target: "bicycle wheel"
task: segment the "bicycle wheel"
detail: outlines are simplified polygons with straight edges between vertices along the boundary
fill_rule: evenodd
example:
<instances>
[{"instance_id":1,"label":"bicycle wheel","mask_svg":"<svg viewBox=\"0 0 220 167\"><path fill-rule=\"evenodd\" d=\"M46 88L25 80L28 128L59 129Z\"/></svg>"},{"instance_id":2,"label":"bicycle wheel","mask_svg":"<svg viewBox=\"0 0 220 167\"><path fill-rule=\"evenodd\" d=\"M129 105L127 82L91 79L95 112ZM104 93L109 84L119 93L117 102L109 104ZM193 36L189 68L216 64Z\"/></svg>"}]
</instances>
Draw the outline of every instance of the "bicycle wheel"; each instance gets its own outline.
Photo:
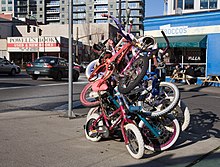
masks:
<instances>
[{"instance_id":1,"label":"bicycle wheel","mask_svg":"<svg viewBox=\"0 0 220 167\"><path fill-rule=\"evenodd\" d=\"M190 121L190 114L189 109L183 101L183 100L180 99L177 106L174 109L171 113L176 117L180 124L181 128L182 131L186 130L189 125Z\"/></svg>"},{"instance_id":2,"label":"bicycle wheel","mask_svg":"<svg viewBox=\"0 0 220 167\"><path fill-rule=\"evenodd\" d=\"M94 107L89 110L87 114L87 119L85 120L88 120L91 115L97 112L98 112L99 108L99 106L95 107Z\"/></svg>"},{"instance_id":3,"label":"bicycle wheel","mask_svg":"<svg viewBox=\"0 0 220 167\"><path fill-rule=\"evenodd\" d=\"M90 115L86 122L85 127L85 134L87 139L91 141L96 142L100 141L101 139L102 138L100 133L98 132L101 130L102 130L103 123L102 120L98 120L98 121L92 128L93 123L98 119L99 115L95 113L91 115Z\"/></svg>"},{"instance_id":4,"label":"bicycle wheel","mask_svg":"<svg viewBox=\"0 0 220 167\"><path fill-rule=\"evenodd\" d=\"M144 141L145 145L145 148L152 151L163 151L168 149L172 146L174 145L178 138L180 133L180 126L177 119L171 114L170 114L159 117L155 117L151 119L148 120L148 121L153 128L158 132L159 136L160 137L155 137L150 130L144 123L143 121L140 121L139 126L141 130L140 130L143 136Z\"/></svg>"},{"instance_id":5,"label":"bicycle wheel","mask_svg":"<svg viewBox=\"0 0 220 167\"><path fill-rule=\"evenodd\" d=\"M93 83L91 82L89 83L85 86L80 94L80 100L83 105L87 107L91 107L98 106L100 104L99 97L97 92L92 91L92 85Z\"/></svg>"},{"instance_id":6,"label":"bicycle wheel","mask_svg":"<svg viewBox=\"0 0 220 167\"><path fill-rule=\"evenodd\" d=\"M138 101L138 106L142 106L142 111L145 112L150 112L151 116L155 117L171 112L178 104L180 97L180 95L179 90L175 84L168 82L160 82L158 94L153 97L149 98L150 94L151 94L152 86L148 87L147 90L149 91L144 90L142 94L140 95L145 98L140 98L142 99Z\"/></svg>"},{"instance_id":7,"label":"bicycle wheel","mask_svg":"<svg viewBox=\"0 0 220 167\"><path fill-rule=\"evenodd\" d=\"M96 59L94 60L88 64L87 68L86 66L85 74L88 80L90 76L90 75L93 71L95 66L98 61L98 59Z\"/></svg>"},{"instance_id":8,"label":"bicycle wheel","mask_svg":"<svg viewBox=\"0 0 220 167\"><path fill-rule=\"evenodd\" d=\"M130 154L133 158L138 159L142 158L144 153L144 145L143 138L138 128L133 124L129 123L130 124L125 125L125 129L126 135L128 139L128 144L126 146L127 149Z\"/></svg>"},{"instance_id":9,"label":"bicycle wheel","mask_svg":"<svg viewBox=\"0 0 220 167\"><path fill-rule=\"evenodd\" d=\"M146 73L146 72L148 68L148 57L144 56L140 56L140 57L136 59L128 69L123 73L124 77L123 78L119 78L119 82L118 89L120 93L124 93L124 94L128 93L138 85L143 78Z\"/></svg>"}]
</instances>

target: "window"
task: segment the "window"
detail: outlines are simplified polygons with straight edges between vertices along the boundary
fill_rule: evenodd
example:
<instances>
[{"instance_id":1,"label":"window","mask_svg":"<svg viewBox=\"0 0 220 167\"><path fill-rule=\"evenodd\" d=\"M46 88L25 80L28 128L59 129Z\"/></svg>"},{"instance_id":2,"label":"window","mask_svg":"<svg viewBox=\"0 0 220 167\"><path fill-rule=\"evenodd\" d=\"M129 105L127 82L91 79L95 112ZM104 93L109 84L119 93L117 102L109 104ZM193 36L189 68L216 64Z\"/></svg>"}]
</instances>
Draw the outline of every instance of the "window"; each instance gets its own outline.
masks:
<instances>
[{"instance_id":1,"label":"window","mask_svg":"<svg viewBox=\"0 0 220 167\"><path fill-rule=\"evenodd\" d=\"M217 7L217 0L210 0L209 3L209 8L212 9L216 9Z\"/></svg>"},{"instance_id":2,"label":"window","mask_svg":"<svg viewBox=\"0 0 220 167\"><path fill-rule=\"evenodd\" d=\"M194 0L185 0L185 9L194 9Z\"/></svg>"},{"instance_id":3,"label":"window","mask_svg":"<svg viewBox=\"0 0 220 167\"><path fill-rule=\"evenodd\" d=\"M6 7L2 7L2 11L6 11Z\"/></svg>"},{"instance_id":4,"label":"window","mask_svg":"<svg viewBox=\"0 0 220 167\"><path fill-rule=\"evenodd\" d=\"M8 9L8 11L12 11L12 6L9 6Z\"/></svg>"},{"instance_id":5,"label":"window","mask_svg":"<svg viewBox=\"0 0 220 167\"><path fill-rule=\"evenodd\" d=\"M208 0L201 0L200 3L200 9L208 9Z\"/></svg>"},{"instance_id":6,"label":"window","mask_svg":"<svg viewBox=\"0 0 220 167\"><path fill-rule=\"evenodd\" d=\"M12 0L8 0L8 4L12 4Z\"/></svg>"},{"instance_id":7,"label":"window","mask_svg":"<svg viewBox=\"0 0 220 167\"><path fill-rule=\"evenodd\" d=\"M62 11L65 11L65 8L62 8Z\"/></svg>"},{"instance_id":8,"label":"window","mask_svg":"<svg viewBox=\"0 0 220 167\"><path fill-rule=\"evenodd\" d=\"M177 7L178 8L184 9L183 8L183 0L178 0ZM176 5L176 0L172 0L174 1L174 5L173 8L175 11Z\"/></svg>"},{"instance_id":9,"label":"window","mask_svg":"<svg viewBox=\"0 0 220 167\"><path fill-rule=\"evenodd\" d=\"M3 3L1 4L6 4L6 1L4 0L0 1Z\"/></svg>"}]
</instances>

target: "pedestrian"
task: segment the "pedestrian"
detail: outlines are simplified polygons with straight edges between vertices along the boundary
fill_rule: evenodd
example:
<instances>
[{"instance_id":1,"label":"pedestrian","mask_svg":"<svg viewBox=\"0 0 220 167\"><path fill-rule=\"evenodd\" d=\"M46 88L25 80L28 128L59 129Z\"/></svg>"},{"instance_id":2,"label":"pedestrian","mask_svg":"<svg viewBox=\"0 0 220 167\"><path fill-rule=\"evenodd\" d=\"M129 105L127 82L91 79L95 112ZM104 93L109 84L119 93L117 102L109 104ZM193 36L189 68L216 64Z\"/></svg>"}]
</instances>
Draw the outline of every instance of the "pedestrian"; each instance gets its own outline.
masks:
<instances>
[{"instance_id":1,"label":"pedestrian","mask_svg":"<svg viewBox=\"0 0 220 167\"><path fill-rule=\"evenodd\" d=\"M188 64L185 69L185 78L190 81L188 82L191 84L195 84L197 82L197 78L195 77L195 73L193 69L190 65L191 64Z\"/></svg>"}]
</instances>

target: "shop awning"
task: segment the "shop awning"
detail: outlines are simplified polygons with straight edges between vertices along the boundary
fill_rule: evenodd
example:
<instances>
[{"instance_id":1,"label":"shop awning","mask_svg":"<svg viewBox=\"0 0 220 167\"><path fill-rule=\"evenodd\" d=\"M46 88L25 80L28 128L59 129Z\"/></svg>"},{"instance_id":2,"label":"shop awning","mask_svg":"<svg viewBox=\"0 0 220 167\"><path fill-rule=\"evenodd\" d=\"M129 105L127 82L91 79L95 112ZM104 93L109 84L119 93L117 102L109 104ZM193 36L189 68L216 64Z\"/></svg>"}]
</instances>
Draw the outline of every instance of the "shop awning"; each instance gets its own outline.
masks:
<instances>
[{"instance_id":1,"label":"shop awning","mask_svg":"<svg viewBox=\"0 0 220 167\"><path fill-rule=\"evenodd\" d=\"M206 48L206 46L207 36L203 35L200 35L196 36L182 36L168 37L169 43L170 41L170 46L171 48L178 47L191 47L202 48ZM156 39L159 48L163 48L167 46L167 45L164 38L163 37L160 37L156 38Z\"/></svg>"}]
</instances>

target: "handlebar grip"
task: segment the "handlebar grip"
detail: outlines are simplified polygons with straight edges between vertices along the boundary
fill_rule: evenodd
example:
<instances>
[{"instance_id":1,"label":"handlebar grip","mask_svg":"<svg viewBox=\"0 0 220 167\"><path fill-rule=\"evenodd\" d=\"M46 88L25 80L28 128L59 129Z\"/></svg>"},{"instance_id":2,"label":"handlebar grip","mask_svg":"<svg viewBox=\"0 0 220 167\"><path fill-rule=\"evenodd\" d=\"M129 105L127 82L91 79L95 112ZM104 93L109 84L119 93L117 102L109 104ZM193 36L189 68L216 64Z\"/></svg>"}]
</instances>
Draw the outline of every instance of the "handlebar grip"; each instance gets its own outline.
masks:
<instances>
[{"instance_id":1,"label":"handlebar grip","mask_svg":"<svg viewBox=\"0 0 220 167\"><path fill-rule=\"evenodd\" d=\"M166 35L163 30L161 32L169 48L169 41Z\"/></svg>"},{"instance_id":2,"label":"handlebar grip","mask_svg":"<svg viewBox=\"0 0 220 167\"><path fill-rule=\"evenodd\" d=\"M107 14L101 14L102 17L109 17L109 15Z\"/></svg>"}]
</instances>

